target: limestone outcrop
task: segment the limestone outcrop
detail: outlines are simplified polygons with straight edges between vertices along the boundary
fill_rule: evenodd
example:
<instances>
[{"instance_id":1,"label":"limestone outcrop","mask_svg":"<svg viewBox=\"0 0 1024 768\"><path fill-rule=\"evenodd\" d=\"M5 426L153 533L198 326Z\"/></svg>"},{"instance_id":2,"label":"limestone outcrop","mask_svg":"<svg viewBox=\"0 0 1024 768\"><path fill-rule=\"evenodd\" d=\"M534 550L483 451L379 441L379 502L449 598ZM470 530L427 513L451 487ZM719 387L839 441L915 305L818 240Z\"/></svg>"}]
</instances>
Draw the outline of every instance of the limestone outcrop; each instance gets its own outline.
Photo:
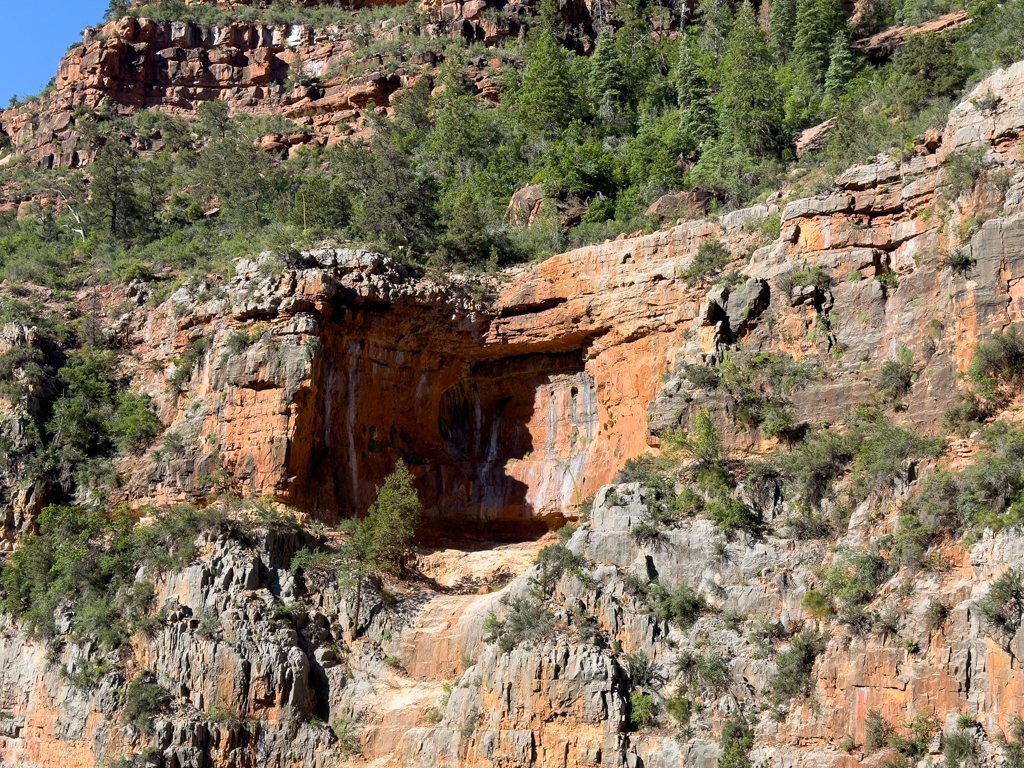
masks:
<instances>
[{"instance_id":1,"label":"limestone outcrop","mask_svg":"<svg viewBox=\"0 0 1024 768\"><path fill-rule=\"evenodd\" d=\"M1024 568L1024 540L1019 525L935 545L926 568L892 564L861 608L885 622L847 620L808 599L842 549L889 551L902 506L938 468L970 462L978 441L959 437L940 458L909 458L893 471L890 487L837 516L836 548L793 531L802 509L778 492L757 500L765 527L724 533L709 518L685 516L652 533L654 491L640 483L612 483L627 460L669 444L706 411L732 460L762 455L785 440L749 422L751 403L718 381L708 362L756 373L755 357L767 353L807 364L805 376L788 389L756 382L797 428L842 427L856 404L884 406L894 423L937 435L944 410L957 400L975 343L1024 319L1024 173L1018 152L1024 127L1024 62L988 78L912 151L853 167L812 198L778 192L761 205L579 249L493 276L435 276L367 251L327 248L238 260L232 277L195 278L150 307L146 283L87 289L74 298L81 307L103 303L102 328L126 353L120 374L154 399L167 432L145 454L122 459L120 499L136 510L234 493L233 521L197 535L194 555L164 572L138 572L154 586L146 627L115 655L72 633L64 611L49 643L8 621L0 633L0 760L17 765L86 767L123 759L184 768L215 766L639 766L716 765L725 723L741 720L751 729L753 765L878 768L901 744L869 745L867 715L876 712L902 739L918 738L914 759L947 766L942 739L968 733L975 765L1001 766L1024 699L1024 629L998 640L978 615L977 603L1008 568ZM307 577L292 561L302 547L337 552L342 536L323 526L364 512L398 458L410 466L424 506L423 546L407 580L369 580L358 617L345 580ZM0 481L13 512L4 521L7 547L31 528L41 498L17 487L17 471L5 469ZM147 730L123 714L127 685L149 678L166 692ZM810 666L796 692L774 683L803 629L813 633ZM2 395L5 434L49 395L27 383ZM890 398L878 387L878 371L894 360L906 366L904 387ZM35 345L33 329L13 324L2 333L1 351ZM673 714L644 724L637 711L652 702ZM664 609L646 590L672 590L681 603ZM756 486L738 471L737 497L753 500ZM547 532L568 521L581 523L563 542ZM285 505L304 526L263 513ZM720 664L694 673L695 656Z\"/></svg>"}]
</instances>

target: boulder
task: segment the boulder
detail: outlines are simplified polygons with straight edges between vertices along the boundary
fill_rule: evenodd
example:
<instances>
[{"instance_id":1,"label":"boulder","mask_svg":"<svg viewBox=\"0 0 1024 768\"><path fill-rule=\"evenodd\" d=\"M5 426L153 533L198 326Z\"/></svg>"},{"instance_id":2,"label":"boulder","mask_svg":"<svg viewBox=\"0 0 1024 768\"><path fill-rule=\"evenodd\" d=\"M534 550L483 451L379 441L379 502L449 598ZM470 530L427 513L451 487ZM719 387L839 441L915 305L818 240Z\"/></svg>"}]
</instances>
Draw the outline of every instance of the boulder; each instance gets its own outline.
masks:
<instances>
[{"instance_id":1,"label":"boulder","mask_svg":"<svg viewBox=\"0 0 1024 768\"><path fill-rule=\"evenodd\" d=\"M816 152L822 150L835 123L835 118L831 118L819 124L805 130L798 135L795 140L795 150L798 158L804 157L807 153Z\"/></svg>"},{"instance_id":2,"label":"boulder","mask_svg":"<svg viewBox=\"0 0 1024 768\"><path fill-rule=\"evenodd\" d=\"M534 184L519 189L513 194L506 211L506 218L512 226L528 226L532 224L545 198L542 185Z\"/></svg>"},{"instance_id":3,"label":"boulder","mask_svg":"<svg viewBox=\"0 0 1024 768\"><path fill-rule=\"evenodd\" d=\"M660 223L666 223L679 218L698 218L704 214L706 202L711 197L711 193L705 190L700 189L690 192L682 192L664 195L649 206L645 212L645 216L656 220Z\"/></svg>"}]
</instances>

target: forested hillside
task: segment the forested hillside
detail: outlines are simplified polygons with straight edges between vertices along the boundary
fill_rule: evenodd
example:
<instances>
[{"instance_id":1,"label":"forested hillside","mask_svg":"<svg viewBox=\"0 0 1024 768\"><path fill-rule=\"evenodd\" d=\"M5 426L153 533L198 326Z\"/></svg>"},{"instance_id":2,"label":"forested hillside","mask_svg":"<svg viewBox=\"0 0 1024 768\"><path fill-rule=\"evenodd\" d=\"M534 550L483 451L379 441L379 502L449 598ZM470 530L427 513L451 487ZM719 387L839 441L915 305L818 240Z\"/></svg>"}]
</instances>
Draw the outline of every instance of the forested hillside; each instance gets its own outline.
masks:
<instances>
[{"instance_id":1,"label":"forested hillside","mask_svg":"<svg viewBox=\"0 0 1024 768\"><path fill-rule=\"evenodd\" d=\"M128 110L112 102L76 107L77 143L95 159L90 168L49 175L18 159L16 144L0 135L13 157L0 174L7 195L64 197L84 218L80 227L63 204L21 219L6 211L0 243L4 274L68 290L99 268L120 277L217 268L239 254L328 240L364 243L416 264L491 269L656 225L644 212L663 194L692 190L674 214L725 211L762 199L783 184L807 194L825 187L837 171L938 126L967 85L1020 56L1024 15L1017 1L972 4L966 23L946 32L909 36L890 59L869 59L856 41L890 25L920 23L957 7L923 2L861 4L851 19L840 0L780 0L769 7L707 0L686 11L649 2L620 2L583 24L551 3L485 11L516 16L518 33L491 47L431 27L439 9L411 5L350 10L327 3L312 7L277 1L264 10L257 5L114 4L109 14L223 25L233 22L341 26L358 56L376 56L385 69L419 51L433 50L440 64L397 95L392 106L366 112L366 129L357 139L291 153L285 161L256 142L270 133L302 133L303 125L272 117L229 116L222 101L163 112ZM530 228L510 226L506 211L515 191L533 183L543 186L544 215ZM471 61L493 58L498 103L475 97L464 80ZM795 160L794 139L802 130L835 118L823 150ZM336 74L305 75L300 61L283 75L285 88L328 80ZM381 26L399 30L381 42L366 30Z\"/></svg>"}]
</instances>

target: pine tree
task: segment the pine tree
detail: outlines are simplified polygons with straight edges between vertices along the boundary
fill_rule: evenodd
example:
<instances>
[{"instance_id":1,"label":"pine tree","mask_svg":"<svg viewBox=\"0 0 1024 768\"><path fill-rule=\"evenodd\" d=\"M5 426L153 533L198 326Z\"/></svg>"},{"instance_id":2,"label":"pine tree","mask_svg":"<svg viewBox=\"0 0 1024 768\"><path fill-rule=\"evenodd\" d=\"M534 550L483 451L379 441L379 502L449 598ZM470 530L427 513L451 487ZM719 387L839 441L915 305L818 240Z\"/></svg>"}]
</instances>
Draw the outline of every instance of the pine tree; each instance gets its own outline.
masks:
<instances>
[{"instance_id":1,"label":"pine tree","mask_svg":"<svg viewBox=\"0 0 1024 768\"><path fill-rule=\"evenodd\" d=\"M92 178L88 211L96 221L96 229L103 228L116 237L126 237L135 224L138 211L138 202L134 186L136 159L127 144L118 136L108 140L92 165Z\"/></svg>"},{"instance_id":2,"label":"pine tree","mask_svg":"<svg viewBox=\"0 0 1024 768\"><path fill-rule=\"evenodd\" d=\"M699 37L701 46L713 55L716 60L720 60L725 53L726 47L726 41L732 29L733 21L733 14L728 0L700 0L696 14L700 18L701 30Z\"/></svg>"},{"instance_id":3,"label":"pine tree","mask_svg":"<svg viewBox=\"0 0 1024 768\"><path fill-rule=\"evenodd\" d=\"M368 516L362 523L368 530L370 560L382 572L397 574L403 570L405 557L414 549L415 529L419 523L422 509L417 493L413 485L413 477L404 463L399 460L394 471L385 480L384 485L377 488L377 498L369 509Z\"/></svg>"},{"instance_id":4,"label":"pine tree","mask_svg":"<svg viewBox=\"0 0 1024 768\"><path fill-rule=\"evenodd\" d=\"M680 110L680 127L692 136L697 145L713 137L717 132L717 122L714 107L710 98L710 87L705 75L692 53L690 40L685 36L680 40L679 57L671 76L677 91L677 100Z\"/></svg>"},{"instance_id":5,"label":"pine tree","mask_svg":"<svg viewBox=\"0 0 1024 768\"><path fill-rule=\"evenodd\" d=\"M837 32L834 39L831 51L829 67L826 74L824 84L826 97L833 102L837 102L854 73L855 65L849 46L848 40L845 31Z\"/></svg>"},{"instance_id":6,"label":"pine tree","mask_svg":"<svg viewBox=\"0 0 1024 768\"><path fill-rule=\"evenodd\" d=\"M793 43L792 59L797 69L808 79L818 84L822 83L829 65L830 53L835 35L846 27L846 23L840 0L798 0L796 14L796 30Z\"/></svg>"},{"instance_id":7,"label":"pine tree","mask_svg":"<svg viewBox=\"0 0 1024 768\"><path fill-rule=\"evenodd\" d=\"M772 0L770 7L769 36L773 48L780 61L784 63L789 56L792 50L797 13L796 0Z\"/></svg>"},{"instance_id":8,"label":"pine tree","mask_svg":"<svg viewBox=\"0 0 1024 768\"><path fill-rule=\"evenodd\" d=\"M597 107L602 116L608 118L617 116L625 101L624 82L624 73L617 52L613 35L606 30L599 34L594 52L590 60L589 87L592 101Z\"/></svg>"},{"instance_id":9,"label":"pine tree","mask_svg":"<svg viewBox=\"0 0 1024 768\"><path fill-rule=\"evenodd\" d=\"M132 4L131 0L110 0L108 7L104 15L104 21L107 22L120 19L127 16Z\"/></svg>"},{"instance_id":10,"label":"pine tree","mask_svg":"<svg viewBox=\"0 0 1024 768\"><path fill-rule=\"evenodd\" d=\"M755 156L777 155L780 145L780 133L783 116L781 106L782 102L775 83L774 61L766 35L759 25L750 2L744 2L737 11L733 28L727 41L726 53L723 60L719 115L723 136L735 146L749 151Z\"/></svg>"},{"instance_id":11,"label":"pine tree","mask_svg":"<svg viewBox=\"0 0 1024 768\"><path fill-rule=\"evenodd\" d=\"M386 478L383 486L377 488L377 498L369 509L368 516L357 523L351 537L342 549L338 571L341 584L354 590L354 633L357 637L359 632L363 581L370 576L389 573L397 574L402 572L406 556L414 550L415 529L419 523L422 510L418 495L413 485L413 477L403 462L399 460L394 471Z\"/></svg>"},{"instance_id":12,"label":"pine tree","mask_svg":"<svg viewBox=\"0 0 1024 768\"><path fill-rule=\"evenodd\" d=\"M566 128L576 114L578 100L573 84L566 52L550 29L544 26L534 30L528 49L526 65L519 91L515 99L523 123L530 129L553 138Z\"/></svg>"}]
</instances>

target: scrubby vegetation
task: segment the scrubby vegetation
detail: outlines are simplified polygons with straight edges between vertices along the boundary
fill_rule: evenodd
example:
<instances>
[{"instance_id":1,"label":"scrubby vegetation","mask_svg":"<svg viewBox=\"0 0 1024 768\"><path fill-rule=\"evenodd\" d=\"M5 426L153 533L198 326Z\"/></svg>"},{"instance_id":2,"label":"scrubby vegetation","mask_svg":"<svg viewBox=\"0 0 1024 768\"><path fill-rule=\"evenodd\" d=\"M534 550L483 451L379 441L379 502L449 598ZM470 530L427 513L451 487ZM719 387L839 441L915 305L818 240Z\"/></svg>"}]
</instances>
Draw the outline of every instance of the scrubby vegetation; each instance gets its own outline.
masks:
<instances>
[{"instance_id":1,"label":"scrubby vegetation","mask_svg":"<svg viewBox=\"0 0 1024 768\"><path fill-rule=\"evenodd\" d=\"M136 579L141 568L151 577L189 562L195 553L195 537L204 530L232 531L235 535L244 535L239 523L232 521L223 507L200 510L183 505L160 514L152 525L136 527L136 517L120 510L111 516L95 508L48 506L38 518L38 533L26 535L0 573L1 610L19 619L34 638L47 639L57 637L57 612L66 612L71 638L91 638L106 650L122 646L133 632L148 630L151 613L152 581Z\"/></svg>"},{"instance_id":2,"label":"scrubby vegetation","mask_svg":"<svg viewBox=\"0 0 1024 768\"><path fill-rule=\"evenodd\" d=\"M753 746L753 734L749 726L742 718L727 720L723 726L719 741L721 752L718 762L718 768L748 768L751 764L749 754Z\"/></svg>"},{"instance_id":3,"label":"scrubby vegetation","mask_svg":"<svg viewBox=\"0 0 1024 768\"><path fill-rule=\"evenodd\" d=\"M434 19L413 5L360 10L285 1L229 7L167 0L131 5L115 0L108 14L223 25L233 21L339 27L367 57L398 58L429 49L445 58L435 94L427 77L397 102L394 116L377 118L366 145L304 150L283 162L254 148L253 140L274 131L293 134L304 129L283 121L227 117L220 105L205 105L194 122L143 111L124 119L109 105L79 112L83 152L99 152L86 171L40 172L19 161L0 172L0 181L28 192L56 188L70 204L22 219L0 216L0 274L57 287L71 287L99 269L123 278L160 279L175 271L225 269L230 256L327 238L363 241L415 262L481 268L540 255L645 227L645 206L664 193L697 189L712 193L711 207L749 203L788 175L812 185L850 163L903 144L942 117L967 83L1020 57L1024 44L1019 3L976 3L970 7L972 23L953 31L912 36L889 62L873 63L859 54L849 41L901 20L927 18L947 8L911 0L882 3L852 29L836 0L800 0L774 10L764 30L749 4L730 6L705 0L683 25L678 11L643 1L617 4L614 22L592 42L565 25L551 2L515 19L530 30L526 41L490 50L455 36L432 40L423 32ZM469 59L489 51L503 60L497 109L471 96L465 77ZM550 203L530 229L510 227L503 217L513 191L529 183L541 184ZM837 121L824 154L801 163L794 174L791 140L796 133L831 116ZM695 262L687 280L710 278L729 257L710 243ZM398 38L378 41L364 32L385 17L400 17ZM144 146L158 129L166 148L139 158L131 147ZM666 20L684 30L680 36L662 34ZM283 74L287 88L312 77Z\"/></svg>"},{"instance_id":4,"label":"scrubby vegetation","mask_svg":"<svg viewBox=\"0 0 1024 768\"><path fill-rule=\"evenodd\" d=\"M826 637L810 629L806 629L793 639L789 648L777 656L777 672L770 684L773 695L778 699L787 699L808 694L812 686L811 675L816 657L825 649Z\"/></svg>"},{"instance_id":5,"label":"scrubby vegetation","mask_svg":"<svg viewBox=\"0 0 1024 768\"><path fill-rule=\"evenodd\" d=\"M737 422L746 427L759 429L765 438L779 438L790 444L800 438L805 428L795 423L789 396L796 390L812 382L815 372L808 363L794 360L784 353L764 352L753 354L741 352L725 352L717 367L689 366L683 371L685 376L696 388L727 392L734 404L733 414Z\"/></svg>"}]
</instances>

